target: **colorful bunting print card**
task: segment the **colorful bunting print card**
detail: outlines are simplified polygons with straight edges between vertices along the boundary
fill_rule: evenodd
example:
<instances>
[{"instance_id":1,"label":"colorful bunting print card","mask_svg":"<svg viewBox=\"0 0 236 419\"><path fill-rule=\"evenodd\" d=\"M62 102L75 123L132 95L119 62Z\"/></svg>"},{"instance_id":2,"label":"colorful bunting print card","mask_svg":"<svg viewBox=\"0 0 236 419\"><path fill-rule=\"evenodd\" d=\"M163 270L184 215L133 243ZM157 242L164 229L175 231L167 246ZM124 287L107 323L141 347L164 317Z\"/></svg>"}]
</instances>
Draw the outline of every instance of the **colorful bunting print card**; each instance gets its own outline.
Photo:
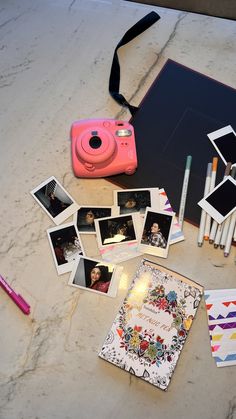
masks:
<instances>
[{"instance_id":1,"label":"colorful bunting print card","mask_svg":"<svg viewBox=\"0 0 236 419\"><path fill-rule=\"evenodd\" d=\"M150 261L143 259L136 273L126 297L115 319L99 354L101 358L117 366L163 390L167 390L169 384L180 354L187 337L203 292L203 287L187 278Z\"/></svg>"},{"instance_id":2,"label":"colorful bunting print card","mask_svg":"<svg viewBox=\"0 0 236 419\"><path fill-rule=\"evenodd\" d=\"M205 290L204 294L208 319L208 324L212 356L214 357L217 367L229 366L236 365L236 289L220 289L218 290Z\"/></svg>"}]
</instances>

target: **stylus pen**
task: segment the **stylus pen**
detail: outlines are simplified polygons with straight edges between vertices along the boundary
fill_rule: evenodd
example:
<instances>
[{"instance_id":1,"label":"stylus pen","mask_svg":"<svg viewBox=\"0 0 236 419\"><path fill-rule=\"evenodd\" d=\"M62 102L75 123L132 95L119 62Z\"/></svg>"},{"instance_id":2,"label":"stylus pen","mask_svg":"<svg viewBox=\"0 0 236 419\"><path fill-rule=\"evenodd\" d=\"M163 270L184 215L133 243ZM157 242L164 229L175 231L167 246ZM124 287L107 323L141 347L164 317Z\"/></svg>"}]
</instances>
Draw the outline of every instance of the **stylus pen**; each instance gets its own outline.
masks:
<instances>
[{"instance_id":1,"label":"stylus pen","mask_svg":"<svg viewBox=\"0 0 236 419\"><path fill-rule=\"evenodd\" d=\"M206 215L206 211L202 209L201 214L199 229L198 238L198 246L202 246L203 242L205 227ZM204 192L204 196L206 196L209 192L211 177L212 167L212 163L208 163L207 168L206 178L205 183Z\"/></svg>"},{"instance_id":2,"label":"stylus pen","mask_svg":"<svg viewBox=\"0 0 236 419\"><path fill-rule=\"evenodd\" d=\"M186 201L188 186L189 179L191 166L192 158L192 156L188 155L186 159L186 162L185 171L183 183L181 196L180 203L179 211L178 222L180 226L180 227L182 231L183 220L184 222L184 216Z\"/></svg>"},{"instance_id":3,"label":"stylus pen","mask_svg":"<svg viewBox=\"0 0 236 419\"><path fill-rule=\"evenodd\" d=\"M236 223L236 211L234 211L230 218L231 218L230 221L228 232L225 244L224 252L224 256L227 257L229 255L232 243L233 236Z\"/></svg>"},{"instance_id":4,"label":"stylus pen","mask_svg":"<svg viewBox=\"0 0 236 419\"><path fill-rule=\"evenodd\" d=\"M226 242L226 241L228 234L229 227L231 219L231 214L229 217L228 216L224 222L224 224L220 241L220 248L223 249L224 249ZM230 176L231 175L235 180L236 176L236 167L234 166L233 165Z\"/></svg>"},{"instance_id":5,"label":"stylus pen","mask_svg":"<svg viewBox=\"0 0 236 419\"><path fill-rule=\"evenodd\" d=\"M1 275L0 276L0 285L3 289L14 302L22 311L23 313L27 315L30 314L30 305L25 301L21 295L17 294L16 293L9 285Z\"/></svg>"},{"instance_id":6,"label":"stylus pen","mask_svg":"<svg viewBox=\"0 0 236 419\"><path fill-rule=\"evenodd\" d=\"M213 222L211 228L209 239L209 243L212 244L214 242L219 224L218 225L217 221L213 220ZM232 164L231 162L228 162L226 166L225 172L224 175L224 180L230 173L230 172Z\"/></svg>"},{"instance_id":7,"label":"stylus pen","mask_svg":"<svg viewBox=\"0 0 236 419\"><path fill-rule=\"evenodd\" d=\"M216 174L218 162L218 158L216 157L213 158L212 167L211 180L210 184L210 188L209 192L210 192L214 189L215 185L216 178ZM211 223L211 217L208 213L206 216L205 230L204 233L204 240L208 240L209 238Z\"/></svg>"}]
</instances>

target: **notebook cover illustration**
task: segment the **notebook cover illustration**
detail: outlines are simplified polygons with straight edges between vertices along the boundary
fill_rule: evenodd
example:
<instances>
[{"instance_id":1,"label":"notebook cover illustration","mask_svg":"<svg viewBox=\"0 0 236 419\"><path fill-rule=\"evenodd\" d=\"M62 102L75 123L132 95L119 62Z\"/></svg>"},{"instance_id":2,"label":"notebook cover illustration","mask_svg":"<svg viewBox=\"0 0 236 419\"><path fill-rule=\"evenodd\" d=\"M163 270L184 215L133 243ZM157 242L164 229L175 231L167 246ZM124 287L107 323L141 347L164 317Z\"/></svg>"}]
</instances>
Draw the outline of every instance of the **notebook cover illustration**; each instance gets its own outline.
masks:
<instances>
[{"instance_id":1,"label":"notebook cover illustration","mask_svg":"<svg viewBox=\"0 0 236 419\"><path fill-rule=\"evenodd\" d=\"M99 354L101 358L117 366L163 390L167 390L172 375L189 331L203 292L203 287L183 276L148 260L143 259L136 273L126 297L115 319Z\"/></svg>"},{"instance_id":2,"label":"notebook cover illustration","mask_svg":"<svg viewBox=\"0 0 236 419\"><path fill-rule=\"evenodd\" d=\"M165 64L143 99L138 110L130 121L134 128L138 160L138 167L135 173L131 176L124 174L112 176L108 180L124 188L131 188L154 187L159 184L165 189L174 211L178 216L186 159L187 155L191 155L192 159L185 213L185 219L198 226L202 209L196 204L203 197L207 164L218 154L207 136L207 134L230 124L236 130L236 90L207 76L174 61L169 59ZM223 179L225 167L224 163L219 159L216 184Z\"/></svg>"}]
</instances>

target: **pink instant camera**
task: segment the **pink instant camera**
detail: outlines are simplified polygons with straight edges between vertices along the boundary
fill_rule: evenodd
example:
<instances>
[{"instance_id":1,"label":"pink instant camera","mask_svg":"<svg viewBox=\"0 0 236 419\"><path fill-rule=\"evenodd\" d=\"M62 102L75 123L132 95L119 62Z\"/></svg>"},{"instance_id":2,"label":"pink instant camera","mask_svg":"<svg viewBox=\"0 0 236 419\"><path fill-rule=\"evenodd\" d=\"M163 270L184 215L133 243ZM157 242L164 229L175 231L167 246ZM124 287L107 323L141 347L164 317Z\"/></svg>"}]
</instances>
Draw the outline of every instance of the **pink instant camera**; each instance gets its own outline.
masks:
<instances>
[{"instance_id":1,"label":"pink instant camera","mask_svg":"<svg viewBox=\"0 0 236 419\"><path fill-rule=\"evenodd\" d=\"M73 122L71 129L72 151L72 163L75 176L79 177L90 178L105 177L125 172L126 174L130 175L134 173L137 167L137 159L135 142L134 129L128 122L109 119L97 119L93 120L84 120Z\"/></svg>"}]
</instances>

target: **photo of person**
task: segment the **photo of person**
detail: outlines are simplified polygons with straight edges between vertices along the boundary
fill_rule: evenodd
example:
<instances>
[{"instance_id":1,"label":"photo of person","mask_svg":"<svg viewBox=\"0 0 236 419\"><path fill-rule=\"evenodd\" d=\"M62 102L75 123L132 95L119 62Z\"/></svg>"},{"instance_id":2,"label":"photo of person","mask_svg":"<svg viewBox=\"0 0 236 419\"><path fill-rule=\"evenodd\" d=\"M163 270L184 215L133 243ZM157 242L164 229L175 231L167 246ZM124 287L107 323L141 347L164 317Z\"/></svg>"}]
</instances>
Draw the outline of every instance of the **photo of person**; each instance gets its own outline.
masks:
<instances>
[{"instance_id":1,"label":"photo of person","mask_svg":"<svg viewBox=\"0 0 236 419\"><path fill-rule=\"evenodd\" d=\"M115 296L117 289L117 283L114 290L114 278L116 275L116 283L118 278L116 273L118 268L114 265L88 258L83 257L79 257L75 266L74 267L69 280L69 284L81 288L85 288L88 290L97 292L105 294L109 296ZM113 283L113 292L111 292L111 287ZM119 273L122 269L120 266Z\"/></svg>"},{"instance_id":2,"label":"photo of person","mask_svg":"<svg viewBox=\"0 0 236 419\"><path fill-rule=\"evenodd\" d=\"M51 177L41 184L31 192L32 195L39 204L53 221L58 225L73 214L78 209L78 205L74 202L72 198L65 190L56 179L55 177Z\"/></svg>"},{"instance_id":3,"label":"photo of person","mask_svg":"<svg viewBox=\"0 0 236 419\"><path fill-rule=\"evenodd\" d=\"M75 214L75 223L77 226L79 233L84 233L88 234L90 233L95 234L95 229L94 220L99 218L110 217L112 214L112 208L110 207L104 207L100 206L102 207L80 207L76 213Z\"/></svg>"},{"instance_id":4,"label":"photo of person","mask_svg":"<svg viewBox=\"0 0 236 419\"><path fill-rule=\"evenodd\" d=\"M112 217L104 219L95 220L95 227L97 234L98 238L98 242L100 246L104 246L112 244L116 244L133 241L137 239L134 224L134 220L131 214L126 216Z\"/></svg>"},{"instance_id":5,"label":"photo of person","mask_svg":"<svg viewBox=\"0 0 236 419\"><path fill-rule=\"evenodd\" d=\"M115 190L113 191L114 199L114 205L120 207L120 214L125 214L138 212L143 216L147 207L151 207L159 210L160 203L159 194L159 188L142 189L137 189Z\"/></svg>"},{"instance_id":6,"label":"photo of person","mask_svg":"<svg viewBox=\"0 0 236 419\"><path fill-rule=\"evenodd\" d=\"M163 235L157 222L154 222L151 226L149 231L148 234L144 233L142 237L141 243L145 244L147 243L148 245L155 246L163 248L166 248L167 244L166 238Z\"/></svg>"},{"instance_id":7,"label":"photo of person","mask_svg":"<svg viewBox=\"0 0 236 419\"><path fill-rule=\"evenodd\" d=\"M140 241L139 249L147 253L157 255L155 256L167 257L168 252L169 244L174 217L175 213L161 212L156 212L151 210L147 208L142 235Z\"/></svg>"},{"instance_id":8,"label":"photo of person","mask_svg":"<svg viewBox=\"0 0 236 419\"><path fill-rule=\"evenodd\" d=\"M47 232L56 267L59 274L71 271L74 263L78 255L84 255L84 253L77 229L73 223L69 223L61 226L48 229Z\"/></svg>"}]
</instances>

